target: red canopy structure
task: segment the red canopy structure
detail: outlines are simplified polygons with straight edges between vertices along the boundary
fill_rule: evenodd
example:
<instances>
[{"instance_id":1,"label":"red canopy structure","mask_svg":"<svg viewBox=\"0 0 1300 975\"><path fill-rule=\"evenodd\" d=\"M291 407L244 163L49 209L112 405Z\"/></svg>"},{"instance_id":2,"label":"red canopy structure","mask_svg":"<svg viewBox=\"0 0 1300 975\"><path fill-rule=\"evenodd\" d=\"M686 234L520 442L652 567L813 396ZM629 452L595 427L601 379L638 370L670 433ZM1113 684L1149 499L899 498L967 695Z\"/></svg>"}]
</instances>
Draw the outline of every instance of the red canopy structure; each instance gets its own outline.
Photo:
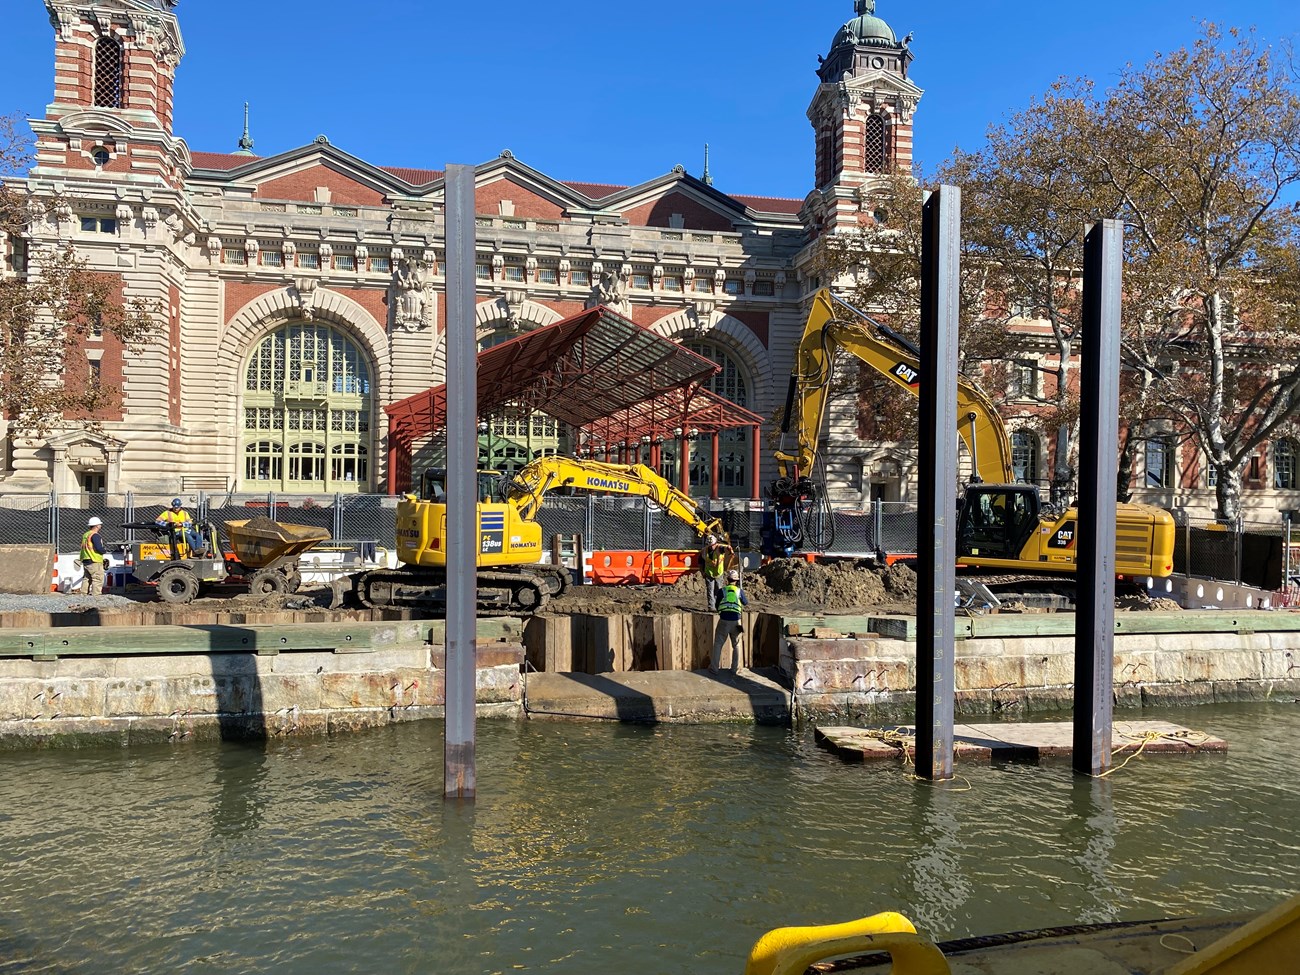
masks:
<instances>
[{"instance_id":1,"label":"red canopy structure","mask_svg":"<svg viewBox=\"0 0 1300 975\"><path fill-rule=\"evenodd\" d=\"M703 386L719 369L719 365L601 306L525 334L478 353L478 409L481 416L541 411L575 428L587 454L623 458L634 445L651 444L654 449L668 439L681 440L685 457L688 440L703 436L711 437L716 492L717 432L746 426L751 429L753 474L750 483L757 484L757 432L763 418L712 393ZM446 384L436 386L386 407L389 418L389 489L395 494L399 480L409 483L412 445L446 424Z\"/></svg>"}]
</instances>

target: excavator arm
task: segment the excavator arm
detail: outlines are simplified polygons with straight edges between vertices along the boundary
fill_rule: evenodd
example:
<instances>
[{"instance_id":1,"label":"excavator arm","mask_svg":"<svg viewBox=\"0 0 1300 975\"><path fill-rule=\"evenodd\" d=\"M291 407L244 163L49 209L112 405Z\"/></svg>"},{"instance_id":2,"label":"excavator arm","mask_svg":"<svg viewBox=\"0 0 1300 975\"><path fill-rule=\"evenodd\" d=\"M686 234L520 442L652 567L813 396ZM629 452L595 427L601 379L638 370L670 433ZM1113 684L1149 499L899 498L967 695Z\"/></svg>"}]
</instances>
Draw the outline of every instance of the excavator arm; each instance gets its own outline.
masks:
<instances>
[{"instance_id":1,"label":"excavator arm","mask_svg":"<svg viewBox=\"0 0 1300 975\"><path fill-rule=\"evenodd\" d=\"M921 381L919 350L902 336L835 296L828 288L816 293L795 358L787 399L780 446L775 453L780 478L794 484L809 477L818 456L820 434L825 418L835 360L840 353L848 353L915 397ZM1014 481L1010 446L1002 420L990 398L970 380L959 375L957 395L959 432L971 455L975 481L1003 483ZM785 450L785 439L793 426L794 448Z\"/></svg>"},{"instance_id":2,"label":"excavator arm","mask_svg":"<svg viewBox=\"0 0 1300 975\"><path fill-rule=\"evenodd\" d=\"M694 529L700 537L713 533L727 545L729 541L719 519L710 517L699 510L695 501L649 467L640 464L622 465L554 456L540 458L528 464L505 483L505 502L514 507L521 519L531 522L548 491L560 488L574 488L586 491L607 492L645 497Z\"/></svg>"}]
</instances>

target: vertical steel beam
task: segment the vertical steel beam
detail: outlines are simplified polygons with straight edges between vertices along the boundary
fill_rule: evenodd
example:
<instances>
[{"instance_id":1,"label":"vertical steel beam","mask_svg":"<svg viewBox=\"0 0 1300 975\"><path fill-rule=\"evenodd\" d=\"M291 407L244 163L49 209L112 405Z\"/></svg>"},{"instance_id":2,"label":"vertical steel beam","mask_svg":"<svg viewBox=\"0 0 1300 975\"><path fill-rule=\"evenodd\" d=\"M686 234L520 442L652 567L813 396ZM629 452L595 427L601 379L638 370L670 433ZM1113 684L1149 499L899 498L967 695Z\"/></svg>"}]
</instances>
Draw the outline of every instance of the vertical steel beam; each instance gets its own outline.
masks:
<instances>
[{"instance_id":1,"label":"vertical steel beam","mask_svg":"<svg viewBox=\"0 0 1300 975\"><path fill-rule=\"evenodd\" d=\"M942 780L952 778L955 671L954 655L955 625L954 598L956 552L955 523L957 384L960 247L960 189L954 186L944 186L928 195L923 210L920 364L919 536L918 550L916 736L916 766L919 777Z\"/></svg>"},{"instance_id":2,"label":"vertical steel beam","mask_svg":"<svg viewBox=\"0 0 1300 975\"><path fill-rule=\"evenodd\" d=\"M445 219L447 327L447 587L444 776L444 797L472 799L476 796L475 710L476 654L476 574L478 530L476 473L477 459L477 373L475 323L475 168L468 165L448 165L445 180Z\"/></svg>"},{"instance_id":3,"label":"vertical steel beam","mask_svg":"<svg viewBox=\"0 0 1300 975\"><path fill-rule=\"evenodd\" d=\"M1123 224L1117 220L1105 220L1090 227L1085 237L1082 330L1080 473L1077 533L1077 595L1072 765L1077 773L1099 775L1110 766L1113 712L1113 666L1120 328L1123 247Z\"/></svg>"}]
</instances>

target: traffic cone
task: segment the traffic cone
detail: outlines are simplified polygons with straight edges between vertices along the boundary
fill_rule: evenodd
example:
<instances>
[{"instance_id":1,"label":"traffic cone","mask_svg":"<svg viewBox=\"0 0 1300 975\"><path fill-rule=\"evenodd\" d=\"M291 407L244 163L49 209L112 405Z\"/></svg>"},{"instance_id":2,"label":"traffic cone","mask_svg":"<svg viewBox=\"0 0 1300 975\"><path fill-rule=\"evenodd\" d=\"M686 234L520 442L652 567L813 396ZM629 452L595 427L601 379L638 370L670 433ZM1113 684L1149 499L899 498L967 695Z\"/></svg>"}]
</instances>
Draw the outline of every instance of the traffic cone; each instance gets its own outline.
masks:
<instances>
[{"instance_id":1,"label":"traffic cone","mask_svg":"<svg viewBox=\"0 0 1300 975\"><path fill-rule=\"evenodd\" d=\"M52 577L50 589L51 592L58 592L60 591L58 567L56 562L52 569Z\"/></svg>"}]
</instances>

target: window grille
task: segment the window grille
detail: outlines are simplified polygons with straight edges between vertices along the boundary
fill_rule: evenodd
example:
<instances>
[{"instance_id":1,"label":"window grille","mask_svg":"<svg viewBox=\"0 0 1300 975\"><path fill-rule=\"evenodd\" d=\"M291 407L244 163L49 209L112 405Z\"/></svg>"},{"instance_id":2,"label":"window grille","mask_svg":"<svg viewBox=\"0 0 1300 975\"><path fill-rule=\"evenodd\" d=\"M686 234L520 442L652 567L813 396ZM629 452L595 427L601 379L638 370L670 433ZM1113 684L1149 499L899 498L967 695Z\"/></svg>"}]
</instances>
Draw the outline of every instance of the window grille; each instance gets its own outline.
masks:
<instances>
[{"instance_id":1,"label":"window grille","mask_svg":"<svg viewBox=\"0 0 1300 975\"><path fill-rule=\"evenodd\" d=\"M320 265L319 254L311 252L300 252L298 255L298 266L302 268L313 269L318 269Z\"/></svg>"},{"instance_id":2,"label":"window grille","mask_svg":"<svg viewBox=\"0 0 1300 975\"><path fill-rule=\"evenodd\" d=\"M631 286L636 289L641 290L649 290L650 286L650 275L642 273L634 273L631 277Z\"/></svg>"},{"instance_id":3,"label":"window grille","mask_svg":"<svg viewBox=\"0 0 1300 975\"><path fill-rule=\"evenodd\" d=\"M694 280L694 286L693 290L698 293L710 293L712 290L712 284L711 279L705 276L697 276Z\"/></svg>"},{"instance_id":4,"label":"window grille","mask_svg":"<svg viewBox=\"0 0 1300 975\"><path fill-rule=\"evenodd\" d=\"M390 270L390 261L388 257L372 257L370 260L370 268L372 272L379 272L388 273Z\"/></svg>"},{"instance_id":5,"label":"window grille","mask_svg":"<svg viewBox=\"0 0 1300 975\"><path fill-rule=\"evenodd\" d=\"M538 282L545 284L557 284L557 271L552 268L540 268L538 271Z\"/></svg>"},{"instance_id":6,"label":"window grille","mask_svg":"<svg viewBox=\"0 0 1300 975\"><path fill-rule=\"evenodd\" d=\"M117 39L110 37L101 37L96 43L94 53L94 105L98 107L123 108L124 81L124 57L122 45Z\"/></svg>"},{"instance_id":7,"label":"window grille","mask_svg":"<svg viewBox=\"0 0 1300 975\"><path fill-rule=\"evenodd\" d=\"M888 140L884 119L879 114L873 114L867 118L864 128L864 162L866 172L881 173L888 171Z\"/></svg>"},{"instance_id":8,"label":"window grille","mask_svg":"<svg viewBox=\"0 0 1300 975\"><path fill-rule=\"evenodd\" d=\"M682 277L669 275L662 278L662 289L667 292L683 292L683 287Z\"/></svg>"},{"instance_id":9,"label":"window grille","mask_svg":"<svg viewBox=\"0 0 1300 975\"><path fill-rule=\"evenodd\" d=\"M246 252L241 248L223 248L221 252L221 263L231 265L246 265L247 261Z\"/></svg>"},{"instance_id":10,"label":"window grille","mask_svg":"<svg viewBox=\"0 0 1300 975\"><path fill-rule=\"evenodd\" d=\"M574 285L588 286L590 281L589 272L585 270L578 270L576 269L571 271L571 283Z\"/></svg>"},{"instance_id":11,"label":"window grille","mask_svg":"<svg viewBox=\"0 0 1300 975\"><path fill-rule=\"evenodd\" d=\"M724 288L724 293L731 295L739 295L741 292L741 283L739 279L729 278L725 281Z\"/></svg>"},{"instance_id":12,"label":"window grille","mask_svg":"<svg viewBox=\"0 0 1300 975\"><path fill-rule=\"evenodd\" d=\"M260 261L263 266L274 267L282 267L284 263L283 252L276 250L272 251L262 250L259 254Z\"/></svg>"},{"instance_id":13,"label":"window grille","mask_svg":"<svg viewBox=\"0 0 1300 975\"><path fill-rule=\"evenodd\" d=\"M753 293L757 296L774 296L775 292L775 286L773 281L760 280L755 282Z\"/></svg>"},{"instance_id":14,"label":"window grille","mask_svg":"<svg viewBox=\"0 0 1300 975\"><path fill-rule=\"evenodd\" d=\"M355 217L359 214L357 208L345 207L334 207L332 212L336 216L350 218Z\"/></svg>"},{"instance_id":15,"label":"window grille","mask_svg":"<svg viewBox=\"0 0 1300 975\"><path fill-rule=\"evenodd\" d=\"M475 275L477 280L490 280L491 278L490 265L483 263L475 264Z\"/></svg>"},{"instance_id":16,"label":"window grille","mask_svg":"<svg viewBox=\"0 0 1300 975\"><path fill-rule=\"evenodd\" d=\"M351 271L355 270L355 258L351 255L336 255L334 260L336 270Z\"/></svg>"},{"instance_id":17,"label":"window grille","mask_svg":"<svg viewBox=\"0 0 1300 975\"><path fill-rule=\"evenodd\" d=\"M504 268L504 280L514 282L523 282L525 278L524 268L516 265L509 265Z\"/></svg>"}]
</instances>

